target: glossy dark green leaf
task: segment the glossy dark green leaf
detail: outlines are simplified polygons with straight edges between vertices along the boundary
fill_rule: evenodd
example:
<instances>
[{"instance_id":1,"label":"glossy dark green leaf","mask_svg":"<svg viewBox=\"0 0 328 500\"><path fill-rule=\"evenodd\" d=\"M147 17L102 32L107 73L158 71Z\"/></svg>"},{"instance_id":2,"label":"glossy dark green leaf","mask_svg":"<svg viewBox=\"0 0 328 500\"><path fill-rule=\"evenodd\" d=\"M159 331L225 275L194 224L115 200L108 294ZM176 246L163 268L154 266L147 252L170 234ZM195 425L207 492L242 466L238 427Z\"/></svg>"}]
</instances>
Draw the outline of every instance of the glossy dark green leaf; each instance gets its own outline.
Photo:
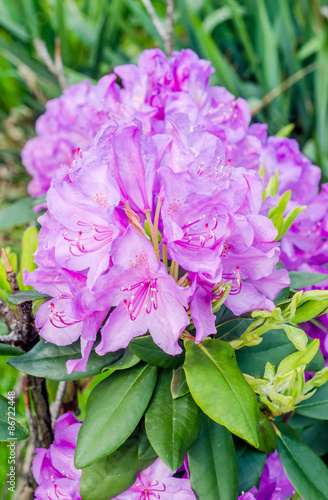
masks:
<instances>
[{"instance_id":1,"label":"glossy dark green leaf","mask_svg":"<svg viewBox=\"0 0 328 500\"><path fill-rule=\"evenodd\" d=\"M41 339L32 350L21 356L13 358L7 361L8 364L23 372L28 374L43 377L46 373L47 378L54 380L59 380L63 381L74 380L99 374L106 367L115 362L122 356L124 351L120 350L116 352L110 352L102 356L97 355L93 347L90 354L86 372L74 372L70 374L67 373L66 362L69 360L81 358L80 341L77 341L72 344L65 346L58 346Z\"/></svg>"},{"instance_id":2,"label":"glossy dark green leaf","mask_svg":"<svg viewBox=\"0 0 328 500\"><path fill-rule=\"evenodd\" d=\"M217 329L217 333L214 337L222 340L229 341L234 340L240 337L254 320L253 318L236 318L221 324L219 326Z\"/></svg>"},{"instance_id":3,"label":"glossy dark green leaf","mask_svg":"<svg viewBox=\"0 0 328 500\"><path fill-rule=\"evenodd\" d=\"M253 448L243 441L235 437L235 447L237 456L239 489L239 494L249 491L258 481L264 467L267 455Z\"/></svg>"},{"instance_id":4,"label":"glossy dark green leaf","mask_svg":"<svg viewBox=\"0 0 328 500\"><path fill-rule=\"evenodd\" d=\"M157 380L157 367L143 364L139 364L127 370L118 371L105 379L97 386L98 396L89 409L79 432L75 456L75 467L84 468L116 450L128 437L137 426L149 402Z\"/></svg>"},{"instance_id":5,"label":"glossy dark green leaf","mask_svg":"<svg viewBox=\"0 0 328 500\"><path fill-rule=\"evenodd\" d=\"M163 368L176 368L182 364L184 359L184 353L176 356L172 356L167 354L158 347L153 341L151 335L147 335L142 337L136 337L130 342L129 347L140 359L148 363L156 365Z\"/></svg>"},{"instance_id":6,"label":"glossy dark green leaf","mask_svg":"<svg viewBox=\"0 0 328 500\"><path fill-rule=\"evenodd\" d=\"M313 396L297 405L295 410L298 414L309 417L324 420L328 420L328 382L321 387L318 388Z\"/></svg>"},{"instance_id":7,"label":"glossy dark green leaf","mask_svg":"<svg viewBox=\"0 0 328 500\"><path fill-rule=\"evenodd\" d=\"M308 287L313 286L319 283L328 279L328 277L326 274L316 273L303 272L293 271L289 271L290 283L290 288L295 290Z\"/></svg>"},{"instance_id":8,"label":"glossy dark green leaf","mask_svg":"<svg viewBox=\"0 0 328 500\"><path fill-rule=\"evenodd\" d=\"M264 333L262 342L256 346L249 347L245 347L236 351L237 362L242 372L257 378L262 377L264 373L266 363L269 362L277 367L282 360L289 355L297 351L292 343L291 343L283 330L272 330ZM320 371L324 366L324 360L320 349L307 368L311 371Z\"/></svg>"},{"instance_id":9,"label":"glossy dark green leaf","mask_svg":"<svg viewBox=\"0 0 328 500\"><path fill-rule=\"evenodd\" d=\"M0 356L19 356L25 354L21 350L10 345L0 343Z\"/></svg>"},{"instance_id":10,"label":"glossy dark green leaf","mask_svg":"<svg viewBox=\"0 0 328 500\"><path fill-rule=\"evenodd\" d=\"M228 343L220 340L205 339L202 343L198 344L191 340L186 340L186 358L184 367L189 388L194 399L203 412L215 421L228 428L231 432L244 439L254 446L258 446L257 424L259 408L255 394L244 378L237 364L234 351Z\"/></svg>"},{"instance_id":11,"label":"glossy dark green leaf","mask_svg":"<svg viewBox=\"0 0 328 500\"><path fill-rule=\"evenodd\" d=\"M146 433L144 422L143 423L140 430L139 438L138 451L138 455L139 459L145 460L146 459L154 459L158 456L152 447Z\"/></svg>"},{"instance_id":12,"label":"glossy dark green leaf","mask_svg":"<svg viewBox=\"0 0 328 500\"><path fill-rule=\"evenodd\" d=\"M315 420L315 424L309 426L305 428L301 434L301 438L304 443L308 446L319 456L325 456L328 452L328 421Z\"/></svg>"},{"instance_id":13,"label":"glossy dark green leaf","mask_svg":"<svg viewBox=\"0 0 328 500\"><path fill-rule=\"evenodd\" d=\"M102 371L111 370L109 371L113 372L117 370L122 370L127 369L135 365L140 362L140 358L136 355L128 348L127 347L124 351L123 355L115 362L111 364L107 367L104 367Z\"/></svg>"},{"instance_id":14,"label":"glossy dark green leaf","mask_svg":"<svg viewBox=\"0 0 328 500\"><path fill-rule=\"evenodd\" d=\"M290 288L288 287L284 288L283 288L279 294L274 300L274 303L277 304L286 300L289 298L290 290Z\"/></svg>"},{"instance_id":15,"label":"glossy dark green leaf","mask_svg":"<svg viewBox=\"0 0 328 500\"><path fill-rule=\"evenodd\" d=\"M138 439L134 434L113 453L83 470L80 486L80 491L82 500L108 500L116 496L130 488L135 481L140 471L148 467L155 459L141 460L138 457Z\"/></svg>"},{"instance_id":16,"label":"glossy dark green leaf","mask_svg":"<svg viewBox=\"0 0 328 500\"><path fill-rule=\"evenodd\" d=\"M236 500L238 495L238 474L236 454L231 433L224 427L218 424L203 414L202 425L201 430L197 439L188 452L188 461L191 485L196 495L198 500Z\"/></svg>"},{"instance_id":17,"label":"glossy dark green leaf","mask_svg":"<svg viewBox=\"0 0 328 500\"><path fill-rule=\"evenodd\" d=\"M201 424L201 412L190 394L181 397L176 399L172 398L171 390L172 370L163 370L160 375L153 397L147 410L145 416L145 426L147 435L153 448L167 466L174 472L182 465L187 451L197 437Z\"/></svg>"},{"instance_id":18,"label":"glossy dark green leaf","mask_svg":"<svg viewBox=\"0 0 328 500\"><path fill-rule=\"evenodd\" d=\"M304 500L326 500L328 488L328 469L324 462L307 446L293 438L281 434L281 437L278 437L278 454L284 468L289 479Z\"/></svg>"},{"instance_id":19,"label":"glossy dark green leaf","mask_svg":"<svg viewBox=\"0 0 328 500\"><path fill-rule=\"evenodd\" d=\"M0 441L17 441L26 439L30 435L29 427L25 419L18 411L15 406L15 403L11 404L11 402L4 397L0 395Z\"/></svg>"},{"instance_id":20,"label":"glossy dark green leaf","mask_svg":"<svg viewBox=\"0 0 328 500\"><path fill-rule=\"evenodd\" d=\"M179 369L173 371L172 379L171 384L171 393L173 398L175 399L185 395L189 393L189 388L186 380L185 373L182 367L177 368Z\"/></svg>"},{"instance_id":21,"label":"glossy dark green leaf","mask_svg":"<svg viewBox=\"0 0 328 500\"><path fill-rule=\"evenodd\" d=\"M260 410L259 414L258 425L258 429L259 443L258 450L266 453L267 454L274 453L277 447L277 436L274 427L273 422Z\"/></svg>"},{"instance_id":22,"label":"glossy dark green leaf","mask_svg":"<svg viewBox=\"0 0 328 500\"><path fill-rule=\"evenodd\" d=\"M22 291L15 294L11 294L7 296L7 301L15 305L18 305L28 301L31 301L43 299L47 299L51 298L48 295L42 294L38 292L35 290L25 290L27 291Z\"/></svg>"}]
</instances>

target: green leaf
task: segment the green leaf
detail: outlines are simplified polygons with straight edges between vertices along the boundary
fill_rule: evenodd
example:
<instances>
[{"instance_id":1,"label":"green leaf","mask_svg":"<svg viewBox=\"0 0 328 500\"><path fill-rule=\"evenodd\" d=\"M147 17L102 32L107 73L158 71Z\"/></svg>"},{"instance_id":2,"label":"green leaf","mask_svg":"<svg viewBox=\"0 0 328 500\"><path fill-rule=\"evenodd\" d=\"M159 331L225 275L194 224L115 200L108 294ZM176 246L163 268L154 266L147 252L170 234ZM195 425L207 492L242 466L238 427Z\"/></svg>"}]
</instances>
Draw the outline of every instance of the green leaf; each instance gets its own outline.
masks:
<instances>
[{"instance_id":1,"label":"green leaf","mask_svg":"<svg viewBox=\"0 0 328 500\"><path fill-rule=\"evenodd\" d=\"M184 359L184 353L174 356L167 354L154 343L150 334L142 337L136 337L130 342L129 347L140 359L148 363L159 366L163 368L176 368L182 364Z\"/></svg>"},{"instance_id":2,"label":"green leaf","mask_svg":"<svg viewBox=\"0 0 328 500\"><path fill-rule=\"evenodd\" d=\"M42 294L38 292L35 290L25 290L27 291L22 291L15 294L11 294L7 296L7 301L15 305L18 305L28 301L31 301L44 299L48 299L50 298L48 295Z\"/></svg>"},{"instance_id":3,"label":"green leaf","mask_svg":"<svg viewBox=\"0 0 328 500\"><path fill-rule=\"evenodd\" d=\"M108 500L122 493L131 487L141 471L151 465L155 458L140 460L138 457L138 438L133 434L113 453L83 470L80 486L80 492L83 500Z\"/></svg>"},{"instance_id":4,"label":"green leaf","mask_svg":"<svg viewBox=\"0 0 328 500\"><path fill-rule=\"evenodd\" d=\"M305 416L317 419L328 420L328 382L326 384L318 388L313 396L297 405L295 409L296 413Z\"/></svg>"},{"instance_id":5,"label":"green leaf","mask_svg":"<svg viewBox=\"0 0 328 500\"><path fill-rule=\"evenodd\" d=\"M307 426L301 433L302 442L308 446L319 456L325 456L328 452L328 421L318 420L311 420L315 424Z\"/></svg>"},{"instance_id":6,"label":"green leaf","mask_svg":"<svg viewBox=\"0 0 328 500\"><path fill-rule=\"evenodd\" d=\"M0 230L15 226L26 224L32 220L36 220L39 215L33 212L33 208L31 197L12 204L10 206L6 207L0 211Z\"/></svg>"},{"instance_id":7,"label":"green leaf","mask_svg":"<svg viewBox=\"0 0 328 500\"><path fill-rule=\"evenodd\" d=\"M88 362L86 372L81 372L75 371L70 374L67 373L66 362L71 359L75 360L81 358L80 340L66 346L58 346L41 339L29 352L18 357L12 358L6 363L27 374L44 377L46 373L48 379L66 381L89 377L101 373L102 369L117 361L122 356L124 351L110 352L101 357L95 353L95 346L91 351Z\"/></svg>"},{"instance_id":8,"label":"green leaf","mask_svg":"<svg viewBox=\"0 0 328 500\"><path fill-rule=\"evenodd\" d=\"M254 320L253 318L235 318L237 319L230 320L226 322L219 325L217 329L217 332L214 337L222 340L229 341L237 339L245 332L248 327Z\"/></svg>"},{"instance_id":9,"label":"green leaf","mask_svg":"<svg viewBox=\"0 0 328 500\"><path fill-rule=\"evenodd\" d=\"M143 425L141 427L139 438L138 451L138 455L139 459L149 459L153 458L154 460L158 456L152 447L146 433L144 422L143 421Z\"/></svg>"},{"instance_id":10,"label":"green leaf","mask_svg":"<svg viewBox=\"0 0 328 500\"><path fill-rule=\"evenodd\" d=\"M317 284L328 279L328 275L319 273L300 272L296 271L289 271L290 284L290 288L296 290L316 285Z\"/></svg>"},{"instance_id":11,"label":"green leaf","mask_svg":"<svg viewBox=\"0 0 328 500\"><path fill-rule=\"evenodd\" d=\"M282 360L291 354L297 352L295 347L289 340L283 330L271 330L264 334L262 342L256 346L246 347L240 349L236 351L237 362L241 371L254 377L259 378L263 377L266 363L269 362L277 367ZM321 352L319 351L307 367L308 371L320 371L324 366L324 359Z\"/></svg>"},{"instance_id":12,"label":"green leaf","mask_svg":"<svg viewBox=\"0 0 328 500\"><path fill-rule=\"evenodd\" d=\"M114 371L127 369L135 365L140 362L140 358L133 353L129 348L126 348L122 357L121 357L115 362L111 364L107 367L104 367L102 371L109 370L113 373Z\"/></svg>"},{"instance_id":13,"label":"green leaf","mask_svg":"<svg viewBox=\"0 0 328 500\"><path fill-rule=\"evenodd\" d=\"M289 340L293 343L296 348L297 349L301 351L305 351L308 343L308 341L306 333L301 329L297 327L291 325L285 324L283 327Z\"/></svg>"},{"instance_id":14,"label":"green leaf","mask_svg":"<svg viewBox=\"0 0 328 500\"><path fill-rule=\"evenodd\" d=\"M189 388L186 380L185 373L182 366L177 369L178 370L174 370L171 383L171 393L173 398L175 399L185 395L189 393Z\"/></svg>"},{"instance_id":15,"label":"green leaf","mask_svg":"<svg viewBox=\"0 0 328 500\"><path fill-rule=\"evenodd\" d=\"M277 436L274 427L273 422L260 410L259 414L258 425L258 429L259 443L258 450L266 453L267 454L274 453L277 447Z\"/></svg>"},{"instance_id":16,"label":"green leaf","mask_svg":"<svg viewBox=\"0 0 328 500\"><path fill-rule=\"evenodd\" d=\"M328 488L328 469L322 460L309 448L305 444L301 443L295 439L282 434L278 439L278 454L284 468L289 479L304 500L326 500Z\"/></svg>"},{"instance_id":17,"label":"green leaf","mask_svg":"<svg viewBox=\"0 0 328 500\"><path fill-rule=\"evenodd\" d=\"M32 290L32 286L23 286L22 271L26 270L31 273L37 267L34 262L34 254L37 248L38 242L38 229L34 226L30 226L24 231L21 244L22 250L20 266L20 271L17 277L18 285L21 290Z\"/></svg>"},{"instance_id":18,"label":"green leaf","mask_svg":"<svg viewBox=\"0 0 328 500\"><path fill-rule=\"evenodd\" d=\"M30 434L28 425L25 419L18 411L15 406L15 404L11 405L11 401L0 395L0 441L17 441L26 439Z\"/></svg>"},{"instance_id":19,"label":"green leaf","mask_svg":"<svg viewBox=\"0 0 328 500\"><path fill-rule=\"evenodd\" d=\"M139 422L149 402L157 380L157 367L149 365L140 364L127 370L119 371L102 381L98 386L98 397L89 409L79 432L75 456L75 468L84 468L116 450L128 437L133 431Z\"/></svg>"},{"instance_id":20,"label":"green leaf","mask_svg":"<svg viewBox=\"0 0 328 500\"><path fill-rule=\"evenodd\" d=\"M257 423L259 408L255 394L244 378L237 364L234 351L228 343L219 340L205 339L202 343L198 344L191 340L185 340L186 356L184 367L189 388L194 399L203 412L218 423L227 427L230 431L256 447L259 443L257 432Z\"/></svg>"},{"instance_id":21,"label":"green leaf","mask_svg":"<svg viewBox=\"0 0 328 500\"><path fill-rule=\"evenodd\" d=\"M288 213L284 219L282 228L280 230L277 237L276 236L276 241L278 241L285 235L292 225L296 219L306 208L306 206L298 206L296 207L295 207Z\"/></svg>"},{"instance_id":22,"label":"green leaf","mask_svg":"<svg viewBox=\"0 0 328 500\"><path fill-rule=\"evenodd\" d=\"M256 450L243 441L235 437L235 445L237 458L238 468L239 494L249 491L254 485L256 485L260 477L264 467L267 455Z\"/></svg>"},{"instance_id":23,"label":"green leaf","mask_svg":"<svg viewBox=\"0 0 328 500\"><path fill-rule=\"evenodd\" d=\"M0 356L18 356L23 355L23 351L10 345L2 344L0 342Z\"/></svg>"},{"instance_id":24,"label":"green leaf","mask_svg":"<svg viewBox=\"0 0 328 500\"><path fill-rule=\"evenodd\" d=\"M171 393L171 387L172 371L167 370L163 370L160 375L153 397L145 415L145 426L147 435L153 448L165 464L174 472L182 465L187 451L198 436L201 424L201 413L190 394L189 394L173 400Z\"/></svg>"},{"instance_id":25,"label":"green leaf","mask_svg":"<svg viewBox=\"0 0 328 500\"><path fill-rule=\"evenodd\" d=\"M203 415L201 430L197 439L188 452L188 461L191 485L196 495L198 500L236 500L238 493L238 474L236 454L231 433L224 427L218 424L205 415Z\"/></svg>"}]
</instances>

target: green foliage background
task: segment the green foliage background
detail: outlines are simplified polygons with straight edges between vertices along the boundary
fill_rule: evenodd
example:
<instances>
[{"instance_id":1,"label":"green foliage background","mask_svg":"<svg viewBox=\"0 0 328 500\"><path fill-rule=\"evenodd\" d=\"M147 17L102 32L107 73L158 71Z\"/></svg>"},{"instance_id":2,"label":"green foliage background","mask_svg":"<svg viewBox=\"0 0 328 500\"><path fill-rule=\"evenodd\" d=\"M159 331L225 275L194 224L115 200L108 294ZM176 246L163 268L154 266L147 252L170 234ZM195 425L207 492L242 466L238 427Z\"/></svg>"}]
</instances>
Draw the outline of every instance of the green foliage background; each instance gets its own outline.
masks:
<instances>
[{"instance_id":1,"label":"green foliage background","mask_svg":"<svg viewBox=\"0 0 328 500\"><path fill-rule=\"evenodd\" d=\"M210 60L217 72L212 77L213 84L226 86L231 92L248 100L256 120L269 123L269 134L274 134L289 123L296 124L291 136L298 139L303 150L322 170L324 180L328 180L328 3L322 0L176 0L174 15L174 29L175 49L192 48L202 57ZM60 40L62 58L68 83L72 84L87 78L95 81L118 65L137 61L142 50L156 46L164 49L164 45L141 0L0 0L0 200L4 207L27 196L26 189L28 177L20 163L20 151L26 140L34 135L34 121L44 110L45 101L61 94L59 83L39 58L35 49L36 40L43 40L51 57L54 57L56 37ZM14 228L7 225L0 237L1 246L11 245L19 253L19 243L24 225L17 222L22 219L27 206L23 203L18 211ZM2 394L14 388L17 372L0 360L0 388ZM0 451L0 485L4 483L7 470L6 451L3 446ZM160 19L165 23L166 7L164 0L154 0L153 4Z\"/></svg>"}]
</instances>

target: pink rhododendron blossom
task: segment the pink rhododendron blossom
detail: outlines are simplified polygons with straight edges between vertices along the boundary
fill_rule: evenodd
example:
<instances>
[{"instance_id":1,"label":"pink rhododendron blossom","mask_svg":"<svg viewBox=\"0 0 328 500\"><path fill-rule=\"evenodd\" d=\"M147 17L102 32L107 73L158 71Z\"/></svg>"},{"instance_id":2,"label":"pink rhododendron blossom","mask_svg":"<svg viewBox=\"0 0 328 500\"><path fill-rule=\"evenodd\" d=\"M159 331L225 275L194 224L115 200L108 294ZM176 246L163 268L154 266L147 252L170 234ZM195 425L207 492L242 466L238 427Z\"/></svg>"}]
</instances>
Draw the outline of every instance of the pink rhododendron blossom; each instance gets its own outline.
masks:
<instances>
[{"instance_id":1,"label":"pink rhododendron blossom","mask_svg":"<svg viewBox=\"0 0 328 500\"><path fill-rule=\"evenodd\" d=\"M157 458L151 466L141 472L133 485L125 492L115 497L114 500L151 500L155 498L159 500L196 500L196 497L191 488L190 481L188 478L174 478L171 470L164 464L160 458Z\"/></svg>"},{"instance_id":2,"label":"pink rhododendron blossom","mask_svg":"<svg viewBox=\"0 0 328 500\"><path fill-rule=\"evenodd\" d=\"M157 260L154 250L147 240L130 226L124 236L113 245L112 259L113 265L109 272L102 276L94 288L96 296L90 300L90 308L95 301L96 308L102 306L107 310L112 306L118 306L111 314L102 330L102 340L95 350L101 355L109 351L114 351L122 347L126 347L132 338L144 334L148 329L156 344L167 353L174 355L181 352L178 342L179 336L189 323L189 319L186 311L189 293L187 288L179 287L173 278L168 274L164 265Z\"/></svg>"},{"instance_id":3,"label":"pink rhododendron blossom","mask_svg":"<svg viewBox=\"0 0 328 500\"><path fill-rule=\"evenodd\" d=\"M193 127L188 118L180 113L169 118L174 134L157 134L149 138L138 122L118 124L110 120L100 129L87 151L81 151L69 166L62 166L55 174L47 198L48 212L39 219L42 227L35 259L40 269L27 278L26 283L54 298L40 307L36 320L42 337L59 345L66 345L81 338L82 360L67 363L69 370L86 368L87 360L98 330L107 316L96 351L100 355L126 347L132 338L150 332L156 344L167 353L174 355L182 351L178 343L181 334L190 324L188 309L195 322L197 343L206 336L205 324L209 327L207 335L214 333L212 302L220 298L228 282L231 289L225 304L237 315L259 308L270 310L274 307L273 299L289 282L287 271L275 269L280 253L279 246L275 241L277 232L271 221L261 214L263 185L259 174L226 162L222 142L200 126ZM61 287L54 289L52 277L58 271Z\"/></svg>"},{"instance_id":4,"label":"pink rhododendron blossom","mask_svg":"<svg viewBox=\"0 0 328 500\"><path fill-rule=\"evenodd\" d=\"M33 177L28 189L31 196L36 197L46 193L50 185L51 178L61 164L70 164L76 151L80 148L86 150L99 129L110 117L120 117L119 100L119 87L115 82L116 76L112 74L104 77L95 86L91 86L88 80L81 82L70 87L58 98L48 101L45 114L39 117L36 123L37 137L28 141L22 152L22 162L26 169Z\"/></svg>"},{"instance_id":5,"label":"pink rhododendron blossom","mask_svg":"<svg viewBox=\"0 0 328 500\"><path fill-rule=\"evenodd\" d=\"M55 426L54 440L49 449L41 448L36 448L36 455L33 461L32 469L34 477L38 485L35 492L35 500L43 500L47 499L52 500L64 499L71 500L81 500L79 489L82 470L76 469L74 465L74 456L78 433L82 424L70 411L57 419Z\"/></svg>"},{"instance_id":6,"label":"pink rhododendron blossom","mask_svg":"<svg viewBox=\"0 0 328 500\"><path fill-rule=\"evenodd\" d=\"M190 49L174 52L169 59L160 49L145 50L140 57L138 66L126 65L115 67L116 74L122 79L123 90L115 82L116 77L112 74L104 77L93 87L87 80L70 87L58 98L48 102L45 114L39 117L36 124L37 137L28 141L22 152L22 162L33 178L29 186L30 196L39 197L49 189L51 179L61 164L69 164L80 149L86 151L102 125L111 119L130 121L136 118L141 122L146 133L150 135L173 131L169 118L176 113L187 113L193 125L201 124L224 142L224 148L229 149L229 145L237 143L245 137L251 116L248 104L241 98L236 99L224 87L210 87L209 82L210 74L214 71L209 62L201 59Z\"/></svg>"}]
</instances>

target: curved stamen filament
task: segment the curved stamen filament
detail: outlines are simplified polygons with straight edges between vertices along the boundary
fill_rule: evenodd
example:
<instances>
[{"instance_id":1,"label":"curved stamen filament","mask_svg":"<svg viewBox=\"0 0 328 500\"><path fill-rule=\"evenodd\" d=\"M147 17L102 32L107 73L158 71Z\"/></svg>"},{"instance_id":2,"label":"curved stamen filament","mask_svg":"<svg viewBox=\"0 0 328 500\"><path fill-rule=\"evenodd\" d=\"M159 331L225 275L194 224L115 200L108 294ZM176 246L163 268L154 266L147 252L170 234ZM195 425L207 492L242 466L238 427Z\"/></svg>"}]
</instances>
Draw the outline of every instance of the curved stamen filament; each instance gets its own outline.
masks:
<instances>
[{"instance_id":1,"label":"curved stamen filament","mask_svg":"<svg viewBox=\"0 0 328 500\"><path fill-rule=\"evenodd\" d=\"M138 490L142 492L138 500L151 500L151 496L157 499L160 499L160 493L166 491L166 488L164 484L159 482L156 479L153 483L146 487L143 485L138 486Z\"/></svg>"},{"instance_id":2,"label":"curved stamen filament","mask_svg":"<svg viewBox=\"0 0 328 500\"><path fill-rule=\"evenodd\" d=\"M69 242L69 249L72 255L76 257L89 253L94 252L100 249L106 245L112 242L113 236L113 232L108 226L104 226L98 225L92 223L88 223L78 220L76 225L93 229L94 233L90 235L84 235L83 231L79 231L78 236L74 239L67 237L67 232L63 233L64 239ZM75 248L79 253L74 253Z\"/></svg>"},{"instance_id":3,"label":"curved stamen filament","mask_svg":"<svg viewBox=\"0 0 328 500\"><path fill-rule=\"evenodd\" d=\"M237 265L236 270L236 271L230 274L224 274L223 277L224 279L233 280L231 281L235 280L236 284L237 285L232 286L230 290L230 295L236 295L240 293L242 285L242 281L240 275L239 268Z\"/></svg>"},{"instance_id":4,"label":"curved stamen filament","mask_svg":"<svg viewBox=\"0 0 328 500\"><path fill-rule=\"evenodd\" d=\"M213 168L209 166L210 167L204 167L204 163L201 163L195 172L196 174L197 175L203 178L209 178L215 181L220 180L226 176L230 179L231 173L230 165L232 160L228 159L227 165L220 164L222 163L222 159L219 157L217 157L218 161L218 165Z\"/></svg>"},{"instance_id":5,"label":"curved stamen filament","mask_svg":"<svg viewBox=\"0 0 328 500\"><path fill-rule=\"evenodd\" d=\"M131 295L130 300L124 299L124 303L128 313L133 322L140 314L144 309L148 315L151 313L152 309L157 310L158 308L158 298L157 296L158 290L156 285L157 279L149 279L137 283L131 286L127 287L122 287L120 291L127 291L136 290L135 294Z\"/></svg>"},{"instance_id":6,"label":"curved stamen filament","mask_svg":"<svg viewBox=\"0 0 328 500\"><path fill-rule=\"evenodd\" d=\"M204 220L205 216L204 215L193 222L189 222L181 227L184 232L183 238L175 243L179 245L190 250L198 250L205 247L208 248L212 247L216 242L216 237L214 231L218 227L218 222L216 218L213 218L214 224L211 230L208 223L204 223L205 229L192 232L192 227L197 224Z\"/></svg>"},{"instance_id":7,"label":"curved stamen filament","mask_svg":"<svg viewBox=\"0 0 328 500\"><path fill-rule=\"evenodd\" d=\"M67 326L71 326L75 324L80 322L80 320L68 320L64 312L60 312L56 310L54 303L53 302L48 306L51 312L50 313L49 319L52 325L57 328L66 328Z\"/></svg>"}]
</instances>

